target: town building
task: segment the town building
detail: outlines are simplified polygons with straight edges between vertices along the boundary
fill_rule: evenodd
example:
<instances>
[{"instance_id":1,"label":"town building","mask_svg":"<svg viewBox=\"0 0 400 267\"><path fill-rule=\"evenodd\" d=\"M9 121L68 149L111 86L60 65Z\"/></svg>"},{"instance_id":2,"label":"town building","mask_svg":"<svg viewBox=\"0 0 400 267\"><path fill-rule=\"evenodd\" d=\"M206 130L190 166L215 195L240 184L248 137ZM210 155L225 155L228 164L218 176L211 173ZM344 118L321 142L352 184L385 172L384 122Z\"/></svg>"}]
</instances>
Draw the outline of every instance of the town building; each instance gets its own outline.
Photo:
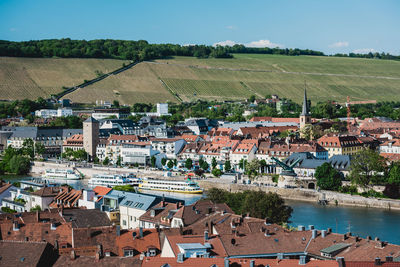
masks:
<instances>
[{"instance_id":1,"label":"town building","mask_svg":"<svg viewBox=\"0 0 400 267\"><path fill-rule=\"evenodd\" d=\"M92 117L89 117L88 119L83 122L83 145L84 149L88 154L92 159L96 154L96 148L99 142L99 121Z\"/></svg>"},{"instance_id":2,"label":"town building","mask_svg":"<svg viewBox=\"0 0 400 267\"><path fill-rule=\"evenodd\" d=\"M323 147L328 151L329 157L336 155L353 155L362 150L365 149L363 145L356 136L344 135L325 135L318 139L318 144Z\"/></svg>"}]
</instances>

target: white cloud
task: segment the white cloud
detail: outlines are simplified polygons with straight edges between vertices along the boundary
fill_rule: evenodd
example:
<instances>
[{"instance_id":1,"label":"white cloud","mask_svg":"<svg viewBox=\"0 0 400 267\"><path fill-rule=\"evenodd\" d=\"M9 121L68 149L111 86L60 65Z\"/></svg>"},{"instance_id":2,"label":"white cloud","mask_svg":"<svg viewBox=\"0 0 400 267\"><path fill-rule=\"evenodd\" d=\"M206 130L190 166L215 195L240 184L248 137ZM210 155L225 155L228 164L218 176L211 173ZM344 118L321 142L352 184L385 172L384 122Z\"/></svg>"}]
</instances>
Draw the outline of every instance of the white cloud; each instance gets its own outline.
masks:
<instances>
[{"instance_id":1,"label":"white cloud","mask_svg":"<svg viewBox=\"0 0 400 267\"><path fill-rule=\"evenodd\" d=\"M272 41L266 40L260 40L256 41L253 41L244 45L247 47L253 47L262 48L266 47L273 48L277 47L281 48L284 47L283 45L275 43L270 42Z\"/></svg>"},{"instance_id":2,"label":"white cloud","mask_svg":"<svg viewBox=\"0 0 400 267\"><path fill-rule=\"evenodd\" d=\"M219 46L234 46L236 44L241 44L239 43L234 42L236 41L229 40L225 40L227 41L223 41L215 43L214 42L213 46L221 45Z\"/></svg>"},{"instance_id":3,"label":"white cloud","mask_svg":"<svg viewBox=\"0 0 400 267\"><path fill-rule=\"evenodd\" d=\"M236 27L232 25L229 25L224 28L231 30L237 29L236 28Z\"/></svg>"},{"instance_id":4,"label":"white cloud","mask_svg":"<svg viewBox=\"0 0 400 267\"><path fill-rule=\"evenodd\" d=\"M353 51L353 53L360 54L366 54L370 52L375 53L373 52L378 52L374 49L372 48L364 48L360 49L357 49Z\"/></svg>"},{"instance_id":5,"label":"white cloud","mask_svg":"<svg viewBox=\"0 0 400 267\"><path fill-rule=\"evenodd\" d=\"M338 41L340 42L336 42L330 45L329 46L329 47L334 48L348 47L349 45L350 44L346 41Z\"/></svg>"},{"instance_id":6,"label":"white cloud","mask_svg":"<svg viewBox=\"0 0 400 267\"><path fill-rule=\"evenodd\" d=\"M261 48L266 47L273 48L278 47L280 48L285 47L281 44L273 43L271 41L267 40L262 40L254 41L247 43L243 43L237 42L230 40L225 40L227 41L223 41L215 43L214 42L213 46L221 45L219 46L233 46L236 44L242 44L247 47L252 47Z\"/></svg>"}]
</instances>

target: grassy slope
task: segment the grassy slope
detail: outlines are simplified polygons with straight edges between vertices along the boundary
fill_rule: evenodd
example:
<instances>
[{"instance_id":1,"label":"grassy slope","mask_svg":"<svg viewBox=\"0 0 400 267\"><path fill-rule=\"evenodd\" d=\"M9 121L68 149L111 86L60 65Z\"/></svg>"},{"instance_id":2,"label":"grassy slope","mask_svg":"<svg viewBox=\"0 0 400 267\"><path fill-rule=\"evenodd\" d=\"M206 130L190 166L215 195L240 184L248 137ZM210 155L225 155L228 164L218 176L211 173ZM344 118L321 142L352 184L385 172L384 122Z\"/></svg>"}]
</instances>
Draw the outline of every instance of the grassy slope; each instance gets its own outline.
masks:
<instances>
[{"instance_id":1,"label":"grassy slope","mask_svg":"<svg viewBox=\"0 0 400 267\"><path fill-rule=\"evenodd\" d=\"M39 97L48 97L52 94L62 91L62 86L71 86L81 83L86 79L88 80L96 77L95 71L98 70L104 72L113 70L121 67L124 61L107 59L82 59L26 58L0 57L0 100L24 99L24 98L35 99Z\"/></svg>"},{"instance_id":2,"label":"grassy slope","mask_svg":"<svg viewBox=\"0 0 400 267\"><path fill-rule=\"evenodd\" d=\"M98 100L111 100L116 99L123 103L173 101L177 101L168 90L179 95L183 100L206 99L243 99L253 94L261 97L267 94L275 94L301 102L305 79L307 82L308 94L313 101L333 99L343 101L348 94L353 100L373 99L380 100L400 100L400 61L345 58L300 56L296 57L269 55L236 54L234 59L198 59L190 57L179 57L163 60L158 60L153 63L143 62L126 71L79 90L66 96L77 102L94 102ZM105 62L109 71L113 63L117 69L123 62L114 60L79 59L46 59L0 58L0 99L13 98L36 97L42 95L58 92L63 85L68 86L94 77L94 69L105 70L100 62Z\"/></svg>"}]
</instances>

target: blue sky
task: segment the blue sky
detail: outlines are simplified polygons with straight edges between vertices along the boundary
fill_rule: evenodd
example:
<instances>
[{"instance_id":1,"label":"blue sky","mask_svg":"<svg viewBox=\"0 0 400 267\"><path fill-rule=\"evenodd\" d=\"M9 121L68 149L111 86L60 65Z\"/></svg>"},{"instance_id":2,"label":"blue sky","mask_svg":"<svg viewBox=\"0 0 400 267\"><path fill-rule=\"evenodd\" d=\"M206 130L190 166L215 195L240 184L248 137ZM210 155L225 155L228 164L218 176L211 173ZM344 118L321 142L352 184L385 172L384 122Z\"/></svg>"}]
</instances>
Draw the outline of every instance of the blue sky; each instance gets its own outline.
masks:
<instances>
[{"instance_id":1,"label":"blue sky","mask_svg":"<svg viewBox=\"0 0 400 267\"><path fill-rule=\"evenodd\" d=\"M131 40L143 39L153 43L204 44L212 45L216 43L226 44L241 43L251 46L277 46L291 48L307 48L322 51L326 53L382 51L398 55L400 51L400 1L380 0L373 1L367 0L290 0L231 1L219 0L210 1L206 0L197 1L157 0L152 1L124 0L0 0L0 39L16 41L56 38L87 39L86 40L105 38Z\"/></svg>"}]
</instances>

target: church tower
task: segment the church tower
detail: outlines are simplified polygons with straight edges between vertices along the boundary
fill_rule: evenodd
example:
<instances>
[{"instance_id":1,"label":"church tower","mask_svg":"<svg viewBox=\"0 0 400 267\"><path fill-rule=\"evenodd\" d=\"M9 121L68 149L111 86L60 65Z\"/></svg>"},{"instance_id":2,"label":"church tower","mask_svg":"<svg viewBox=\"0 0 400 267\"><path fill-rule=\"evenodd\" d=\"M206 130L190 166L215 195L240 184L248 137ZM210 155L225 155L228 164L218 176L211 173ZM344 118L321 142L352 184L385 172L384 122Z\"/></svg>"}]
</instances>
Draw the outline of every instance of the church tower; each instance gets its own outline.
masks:
<instances>
[{"instance_id":1,"label":"church tower","mask_svg":"<svg viewBox=\"0 0 400 267\"><path fill-rule=\"evenodd\" d=\"M97 146L99 143L99 121L98 121L92 117L89 117L88 119L83 122L83 144L84 150L89 154L91 161L96 155L96 150Z\"/></svg>"},{"instance_id":2,"label":"church tower","mask_svg":"<svg viewBox=\"0 0 400 267\"><path fill-rule=\"evenodd\" d=\"M301 112L299 119L300 117L300 129L304 128L307 125L311 124L311 115L310 115L308 103L307 98L306 87L304 90L304 97L303 101L302 114Z\"/></svg>"}]
</instances>

